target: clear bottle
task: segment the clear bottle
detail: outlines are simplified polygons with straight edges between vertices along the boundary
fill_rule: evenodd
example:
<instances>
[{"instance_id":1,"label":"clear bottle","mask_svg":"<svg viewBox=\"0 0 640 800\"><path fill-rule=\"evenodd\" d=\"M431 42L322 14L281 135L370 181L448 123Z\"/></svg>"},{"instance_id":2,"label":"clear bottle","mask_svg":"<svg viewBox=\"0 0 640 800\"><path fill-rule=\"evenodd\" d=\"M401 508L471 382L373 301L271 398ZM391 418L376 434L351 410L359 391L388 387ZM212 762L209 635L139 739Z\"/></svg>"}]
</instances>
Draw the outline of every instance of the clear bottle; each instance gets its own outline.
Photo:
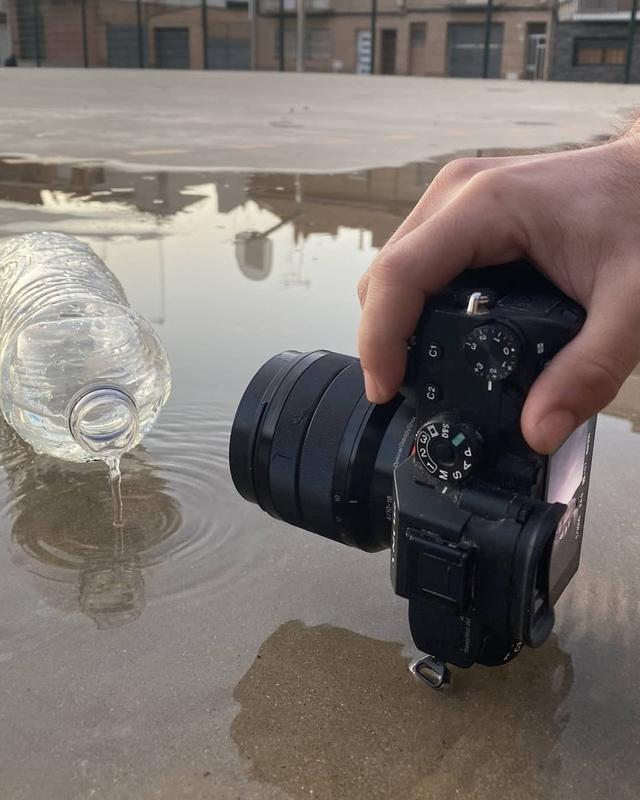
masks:
<instances>
[{"instance_id":1,"label":"clear bottle","mask_svg":"<svg viewBox=\"0 0 640 800\"><path fill-rule=\"evenodd\" d=\"M88 246L67 235L46 232L29 234L11 239L0 246L0 407L7 422L38 452L77 462L99 459L112 461L138 444L153 425L170 392L170 368L164 348L149 323L130 309L121 284Z\"/></svg>"}]
</instances>

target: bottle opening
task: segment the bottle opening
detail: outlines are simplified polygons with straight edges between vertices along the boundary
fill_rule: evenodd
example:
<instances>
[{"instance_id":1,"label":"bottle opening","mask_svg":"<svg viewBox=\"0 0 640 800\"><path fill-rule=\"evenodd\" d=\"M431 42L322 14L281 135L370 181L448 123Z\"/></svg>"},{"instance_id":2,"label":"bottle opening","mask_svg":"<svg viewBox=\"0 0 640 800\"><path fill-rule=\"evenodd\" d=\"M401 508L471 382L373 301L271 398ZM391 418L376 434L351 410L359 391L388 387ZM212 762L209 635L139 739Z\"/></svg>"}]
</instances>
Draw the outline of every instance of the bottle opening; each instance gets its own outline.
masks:
<instances>
[{"instance_id":1,"label":"bottle opening","mask_svg":"<svg viewBox=\"0 0 640 800\"><path fill-rule=\"evenodd\" d=\"M138 434L139 424L137 407L132 397L121 388L102 386L87 389L74 398L70 404L69 425L72 436L81 447L96 457L105 458L123 453L133 446Z\"/></svg>"}]
</instances>

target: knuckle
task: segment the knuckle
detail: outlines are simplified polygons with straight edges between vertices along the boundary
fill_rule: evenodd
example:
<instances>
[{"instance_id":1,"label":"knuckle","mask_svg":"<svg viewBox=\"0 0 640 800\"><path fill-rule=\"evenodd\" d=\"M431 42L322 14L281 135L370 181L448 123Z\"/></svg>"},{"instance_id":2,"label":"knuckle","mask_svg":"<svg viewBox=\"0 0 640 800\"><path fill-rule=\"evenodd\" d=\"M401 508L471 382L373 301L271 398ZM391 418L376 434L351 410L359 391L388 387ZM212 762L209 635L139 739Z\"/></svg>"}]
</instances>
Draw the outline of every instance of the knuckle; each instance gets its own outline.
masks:
<instances>
[{"instance_id":1,"label":"knuckle","mask_svg":"<svg viewBox=\"0 0 640 800\"><path fill-rule=\"evenodd\" d=\"M509 168L505 167L501 167L486 170L475 175L468 182L467 189L470 195L481 197L483 201L490 201L496 204L506 204L511 185Z\"/></svg>"},{"instance_id":2,"label":"knuckle","mask_svg":"<svg viewBox=\"0 0 640 800\"><path fill-rule=\"evenodd\" d=\"M437 176L438 180L449 185L464 183L468 181L483 170L482 159L472 158L460 158L449 162L441 169Z\"/></svg>"},{"instance_id":3,"label":"knuckle","mask_svg":"<svg viewBox=\"0 0 640 800\"><path fill-rule=\"evenodd\" d=\"M388 248L379 254L370 268L369 272L372 278L379 283L386 284L394 282L402 271L402 261L394 252L392 248Z\"/></svg>"}]
</instances>

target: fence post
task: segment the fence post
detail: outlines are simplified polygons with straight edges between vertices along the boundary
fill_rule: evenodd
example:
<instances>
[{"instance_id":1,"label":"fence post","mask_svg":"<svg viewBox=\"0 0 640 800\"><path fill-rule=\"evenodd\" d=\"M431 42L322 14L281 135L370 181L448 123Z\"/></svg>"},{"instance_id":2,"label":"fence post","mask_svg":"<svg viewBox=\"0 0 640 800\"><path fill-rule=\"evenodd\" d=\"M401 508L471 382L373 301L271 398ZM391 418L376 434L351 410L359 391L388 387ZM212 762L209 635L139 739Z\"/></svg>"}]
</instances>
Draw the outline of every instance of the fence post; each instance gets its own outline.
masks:
<instances>
[{"instance_id":1,"label":"fence post","mask_svg":"<svg viewBox=\"0 0 640 800\"><path fill-rule=\"evenodd\" d=\"M377 0L372 0L371 11L370 57L370 74L375 74L376 54L376 38L377 16Z\"/></svg>"},{"instance_id":2,"label":"fence post","mask_svg":"<svg viewBox=\"0 0 640 800\"><path fill-rule=\"evenodd\" d=\"M493 4L493 0L487 0L487 6L485 20L485 40L484 45L483 68L482 77L486 79L489 75L491 37Z\"/></svg>"},{"instance_id":3,"label":"fence post","mask_svg":"<svg viewBox=\"0 0 640 800\"><path fill-rule=\"evenodd\" d=\"M32 0L32 6L34 26L36 66L40 67L42 62L41 45L40 16L39 0Z\"/></svg>"},{"instance_id":4,"label":"fence post","mask_svg":"<svg viewBox=\"0 0 640 800\"><path fill-rule=\"evenodd\" d=\"M631 79L631 71L635 39L636 19L638 0L632 0L632 5L629 24L627 46L627 51L625 64L624 81L625 83L629 83Z\"/></svg>"},{"instance_id":5,"label":"fence post","mask_svg":"<svg viewBox=\"0 0 640 800\"><path fill-rule=\"evenodd\" d=\"M305 36L305 0L297 0L297 23L296 56L296 69L299 73L304 71L305 57Z\"/></svg>"},{"instance_id":6,"label":"fence post","mask_svg":"<svg viewBox=\"0 0 640 800\"><path fill-rule=\"evenodd\" d=\"M285 71L285 23L284 4L284 0L279 0L279 67L280 71Z\"/></svg>"},{"instance_id":7,"label":"fence post","mask_svg":"<svg viewBox=\"0 0 640 800\"><path fill-rule=\"evenodd\" d=\"M257 54L256 50L257 38L257 20L259 9L258 4L260 0L249 0L248 5L248 12L250 23L250 69L255 71L257 62Z\"/></svg>"},{"instance_id":8,"label":"fence post","mask_svg":"<svg viewBox=\"0 0 640 800\"><path fill-rule=\"evenodd\" d=\"M144 58L144 35L142 13L142 0L136 0L137 28L138 61L140 69L145 67Z\"/></svg>"},{"instance_id":9,"label":"fence post","mask_svg":"<svg viewBox=\"0 0 640 800\"><path fill-rule=\"evenodd\" d=\"M208 60L208 9L207 0L201 0L201 13L202 35L203 61L203 69L207 71L209 67Z\"/></svg>"},{"instance_id":10,"label":"fence post","mask_svg":"<svg viewBox=\"0 0 640 800\"><path fill-rule=\"evenodd\" d=\"M87 0L81 0L81 21L82 33L83 53L84 67L88 69L89 65L88 38L87 27Z\"/></svg>"}]
</instances>

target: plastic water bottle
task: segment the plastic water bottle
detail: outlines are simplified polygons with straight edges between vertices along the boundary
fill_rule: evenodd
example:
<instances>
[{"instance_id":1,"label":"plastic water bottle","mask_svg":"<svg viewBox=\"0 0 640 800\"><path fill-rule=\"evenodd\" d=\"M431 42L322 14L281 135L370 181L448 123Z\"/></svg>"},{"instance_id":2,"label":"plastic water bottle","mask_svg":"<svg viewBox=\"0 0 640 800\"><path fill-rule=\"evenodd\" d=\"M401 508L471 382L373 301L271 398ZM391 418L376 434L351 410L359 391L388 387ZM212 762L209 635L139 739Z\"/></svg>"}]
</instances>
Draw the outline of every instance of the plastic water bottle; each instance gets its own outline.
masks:
<instances>
[{"instance_id":1,"label":"plastic water bottle","mask_svg":"<svg viewBox=\"0 0 640 800\"><path fill-rule=\"evenodd\" d=\"M34 233L10 239L0 246L0 407L7 422L38 452L77 462L101 459L117 474L120 455L136 446L153 425L170 392L170 368L164 348L150 325L129 307L121 284L88 246L71 237L56 233Z\"/></svg>"}]
</instances>

